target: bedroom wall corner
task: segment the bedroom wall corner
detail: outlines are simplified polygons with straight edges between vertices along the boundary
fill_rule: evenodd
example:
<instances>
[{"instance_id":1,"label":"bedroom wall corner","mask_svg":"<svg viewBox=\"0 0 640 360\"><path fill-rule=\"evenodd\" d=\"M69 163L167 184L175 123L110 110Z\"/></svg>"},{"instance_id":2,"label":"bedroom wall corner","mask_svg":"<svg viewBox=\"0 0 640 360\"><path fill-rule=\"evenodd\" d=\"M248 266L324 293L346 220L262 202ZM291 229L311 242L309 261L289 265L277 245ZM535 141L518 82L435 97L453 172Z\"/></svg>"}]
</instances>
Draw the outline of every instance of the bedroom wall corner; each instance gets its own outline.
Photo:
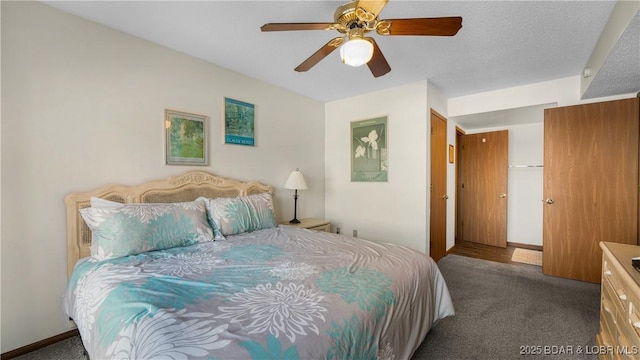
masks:
<instances>
[{"instance_id":1,"label":"bedroom wall corner","mask_svg":"<svg viewBox=\"0 0 640 360\"><path fill-rule=\"evenodd\" d=\"M58 10L35 1L12 2L1 1L2 115L1 151L2 193L1 313L2 353L69 331L69 321L60 308L67 278L64 196L71 192L88 191L109 183L132 185L176 175L192 170L200 170L245 181L256 180L275 187L274 202L278 220L288 220L293 214L292 191L282 189L289 173L297 167L303 171L309 186L298 201L298 216L303 217L325 217L324 119L326 109L322 103ZM164 165L164 107L209 115L209 136L210 164L205 167ZM223 100L225 96L254 104L256 111L256 147L222 144Z\"/></svg>"},{"instance_id":2,"label":"bedroom wall corner","mask_svg":"<svg viewBox=\"0 0 640 360\"><path fill-rule=\"evenodd\" d=\"M325 105L325 134L326 138L325 153L325 209L326 217L335 227L339 226L344 234L351 235L353 229L358 229L358 237L374 241L385 241L407 246L427 254L428 229L426 222L428 209L427 204L427 182L428 150L427 82L423 81L346 99L330 102ZM350 122L377 117L388 115L388 182L352 182L350 175Z\"/></svg>"}]
</instances>

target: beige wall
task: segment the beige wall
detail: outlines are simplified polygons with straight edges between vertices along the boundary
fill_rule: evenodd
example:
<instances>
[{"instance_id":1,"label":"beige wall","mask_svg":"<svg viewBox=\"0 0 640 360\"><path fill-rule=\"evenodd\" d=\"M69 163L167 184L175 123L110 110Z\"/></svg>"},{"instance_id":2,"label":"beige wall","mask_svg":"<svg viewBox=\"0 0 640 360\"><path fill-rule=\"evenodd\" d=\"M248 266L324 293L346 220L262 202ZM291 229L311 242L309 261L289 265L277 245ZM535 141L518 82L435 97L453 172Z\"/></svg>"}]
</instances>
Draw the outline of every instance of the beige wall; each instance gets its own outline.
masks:
<instances>
[{"instance_id":1,"label":"beige wall","mask_svg":"<svg viewBox=\"0 0 640 360\"><path fill-rule=\"evenodd\" d=\"M448 116L453 117L503 110L529 107L538 105L555 103L559 106L567 106L585 103L589 103L634 97L636 94L626 94L608 97L583 100L580 99L580 75L547 81L492 91L453 98L448 98Z\"/></svg>"},{"instance_id":2,"label":"beige wall","mask_svg":"<svg viewBox=\"0 0 640 360\"><path fill-rule=\"evenodd\" d=\"M429 159L427 149L431 145L428 137L427 82L425 81L332 102L326 104L325 185L325 216L346 235L351 235L353 229L357 229L359 237L375 241L389 241L427 253L428 221L428 169ZM387 182L350 182L350 122L388 115L388 157L389 165Z\"/></svg>"},{"instance_id":3,"label":"beige wall","mask_svg":"<svg viewBox=\"0 0 640 360\"><path fill-rule=\"evenodd\" d=\"M290 219L293 214L292 192L281 188L290 171L299 166L310 186L299 199L298 217L324 216L324 104L286 91L171 50L59 11L37 2L6 2L2 1L2 106L1 169L2 175L1 294L2 353L70 330L61 308L63 290L66 284L66 252L64 195L74 191L86 191L108 183L135 184L196 169L244 180L258 180L276 188L276 210L280 219ZM204 167L164 166L163 109L168 107L205 114L210 117L210 166ZM222 144L221 124L222 102L225 96L256 104L256 147Z\"/></svg>"}]
</instances>

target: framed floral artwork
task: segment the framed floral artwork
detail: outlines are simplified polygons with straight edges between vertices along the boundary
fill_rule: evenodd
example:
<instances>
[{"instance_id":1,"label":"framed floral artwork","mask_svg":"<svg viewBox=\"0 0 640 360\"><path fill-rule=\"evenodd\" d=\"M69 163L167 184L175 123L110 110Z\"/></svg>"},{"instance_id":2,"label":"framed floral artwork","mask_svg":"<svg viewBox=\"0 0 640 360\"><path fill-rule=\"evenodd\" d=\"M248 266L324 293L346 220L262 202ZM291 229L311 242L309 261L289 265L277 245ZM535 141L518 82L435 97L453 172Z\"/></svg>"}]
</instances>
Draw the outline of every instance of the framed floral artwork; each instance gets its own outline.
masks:
<instances>
[{"instance_id":1,"label":"framed floral artwork","mask_svg":"<svg viewBox=\"0 0 640 360\"><path fill-rule=\"evenodd\" d=\"M387 123L387 116L351 122L351 181L356 182L386 182L388 170Z\"/></svg>"},{"instance_id":2,"label":"framed floral artwork","mask_svg":"<svg viewBox=\"0 0 640 360\"><path fill-rule=\"evenodd\" d=\"M164 121L165 129L165 157L167 165L208 165L208 147L207 143L208 123L208 116L167 109L165 109L165 117Z\"/></svg>"}]
</instances>

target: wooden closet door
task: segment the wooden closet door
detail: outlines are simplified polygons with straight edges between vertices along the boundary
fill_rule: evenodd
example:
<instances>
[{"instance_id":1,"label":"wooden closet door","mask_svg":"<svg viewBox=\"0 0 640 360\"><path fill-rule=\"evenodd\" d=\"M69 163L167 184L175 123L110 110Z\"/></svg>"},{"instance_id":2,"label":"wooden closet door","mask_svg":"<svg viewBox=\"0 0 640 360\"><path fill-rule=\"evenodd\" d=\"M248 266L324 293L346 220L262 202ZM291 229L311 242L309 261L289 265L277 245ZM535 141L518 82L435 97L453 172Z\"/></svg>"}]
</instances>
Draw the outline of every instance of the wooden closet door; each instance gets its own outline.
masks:
<instances>
[{"instance_id":1,"label":"wooden closet door","mask_svg":"<svg viewBox=\"0 0 640 360\"><path fill-rule=\"evenodd\" d=\"M508 130L493 132L463 135L460 153L461 171L461 190L462 198L461 222L459 238L463 240L499 247L506 248L507 244L507 198L508 142Z\"/></svg>"},{"instance_id":2,"label":"wooden closet door","mask_svg":"<svg viewBox=\"0 0 640 360\"><path fill-rule=\"evenodd\" d=\"M446 255L446 242L447 208L448 197L447 191L447 120L442 116L431 109L431 169L430 214L430 249L429 254L436 262Z\"/></svg>"},{"instance_id":3,"label":"wooden closet door","mask_svg":"<svg viewBox=\"0 0 640 360\"><path fill-rule=\"evenodd\" d=\"M599 247L600 241L636 244L638 236L638 166L639 110L638 98L623 100L549 109L545 109L544 136L544 172L543 241L543 273L573 279L598 283L600 279L602 253Z\"/></svg>"}]
</instances>

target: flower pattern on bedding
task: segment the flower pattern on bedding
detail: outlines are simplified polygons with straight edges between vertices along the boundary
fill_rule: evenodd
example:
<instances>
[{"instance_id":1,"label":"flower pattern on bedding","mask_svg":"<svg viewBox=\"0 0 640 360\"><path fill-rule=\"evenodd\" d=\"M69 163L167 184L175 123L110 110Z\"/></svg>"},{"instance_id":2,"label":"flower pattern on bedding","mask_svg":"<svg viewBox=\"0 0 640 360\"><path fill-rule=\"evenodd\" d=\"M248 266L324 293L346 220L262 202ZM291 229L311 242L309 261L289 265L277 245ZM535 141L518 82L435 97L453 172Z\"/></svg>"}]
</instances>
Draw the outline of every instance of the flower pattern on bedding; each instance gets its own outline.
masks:
<instances>
[{"instance_id":1,"label":"flower pattern on bedding","mask_svg":"<svg viewBox=\"0 0 640 360\"><path fill-rule=\"evenodd\" d=\"M344 358L344 354L354 354L354 358L363 359L377 359L378 347L377 342L370 328L363 325L362 321L354 315L349 319L345 319L340 323L332 322L332 329L327 332L334 341L333 345L328 351L326 359L340 359Z\"/></svg>"},{"instance_id":2,"label":"flower pattern on bedding","mask_svg":"<svg viewBox=\"0 0 640 360\"><path fill-rule=\"evenodd\" d=\"M274 258L274 257L282 255L282 249L278 247L270 245L259 245L255 246L249 245L240 245L223 252L221 256L226 259L236 262L267 261Z\"/></svg>"},{"instance_id":3,"label":"flower pattern on bedding","mask_svg":"<svg viewBox=\"0 0 640 360\"><path fill-rule=\"evenodd\" d=\"M207 355L209 351L222 348L228 345L232 340L221 340L219 335L227 329L228 324L217 325L214 320L210 320L212 314L204 313L188 313L185 309L175 312L180 316L175 316L169 311L160 311L154 316L145 316L136 323L130 324L119 333L119 338L108 347L107 354L108 358L125 360L134 359L187 359L191 357L202 357ZM178 322L177 317L188 320L184 322ZM169 337L173 341L170 343L166 342Z\"/></svg>"},{"instance_id":4,"label":"flower pattern on bedding","mask_svg":"<svg viewBox=\"0 0 640 360\"><path fill-rule=\"evenodd\" d=\"M377 357L378 360L396 360L396 357L393 348L389 342L387 342L379 349Z\"/></svg>"},{"instance_id":5,"label":"flower pattern on bedding","mask_svg":"<svg viewBox=\"0 0 640 360\"><path fill-rule=\"evenodd\" d=\"M229 301L235 304L235 306L218 306L220 313L216 318L230 319L231 323L243 323L249 334L268 332L278 338L282 332L293 343L298 335L307 335L307 330L319 335L319 330L313 319L325 321L325 317L322 313L328 310L320 304L323 298L315 291L311 289L305 289L304 285L298 285L291 283L285 285L279 282L275 284L258 285L255 289L246 289L241 293L237 293L230 297Z\"/></svg>"},{"instance_id":6,"label":"flower pattern on bedding","mask_svg":"<svg viewBox=\"0 0 640 360\"><path fill-rule=\"evenodd\" d=\"M83 276L79 278L77 287L75 291L78 316L74 318L80 332L84 341L91 341L92 331L96 322L96 318L93 314L100 313L98 311L110 294L117 286L122 281L123 277L128 277L131 272L124 269L120 269L114 265L109 264L89 271ZM134 274L138 271L134 270Z\"/></svg>"},{"instance_id":7,"label":"flower pattern on bedding","mask_svg":"<svg viewBox=\"0 0 640 360\"><path fill-rule=\"evenodd\" d=\"M217 266L226 262L224 259L214 259L212 262L211 253L202 252L200 253L191 253L177 254L163 259L142 264L141 265L142 270L147 272L164 274L173 276L182 277L190 275L210 273Z\"/></svg>"},{"instance_id":8,"label":"flower pattern on bedding","mask_svg":"<svg viewBox=\"0 0 640 360\"><path fill-rule=\"evenodd\" d=\"M304 263L284 262L270 270L271 274L280 278L284 280L291 280L304 279L318 272L314 266Z\"/></svg>"},{"instance_id":9,"label":"flower pattern on bedding","mask_svg":"<svg viewBox=\"0 0 640 360\"><path fill-rule=\"evenodd\" d=\"M334 234L310 232L304 229L277 227L229 237L226 242L201 242L193 245L150 252L96 262L83 261L77 265L68 285L64 301L64 311L76 321L86 349L92 359L256 359L395 359L408 358L420 342L415 343L415 332L427 329L447 311L409 308L415 304L434 306L451 301L445 288L435 289L436 284L445 284L434 262L422 254L406 248L374 244ZM411 262L412 271L397 271L401 264ZM413 272L434 275L428 278L414 277ZM425 301L416 301L405 296L420 296ZM400 292L399 288L410 288L409 294ZM405 325L397 325L398 318L404 319ZM427 314L417 318L415 314Z\"/></svg>"},{"instance_id":10,"label":"flower pattern on bedding","mask_svg":"<svg viewBox=\"0 0 640 360\"><path fill-rule=\"evenodd\" d=\"M292 346L286 349L282 349L282 344L277 338L270 334L267 339L265 348L259 342L251 340L240 342L240 345L246 349L250 354L252 359L275 359L294 360L298 360L299 358L296 346Z\"/></svg>"},{"instance_id":11,"label":"flower pattern on bedding","mask_svg":"<svg viewBox=\"0 0 640 360\"><path fill-rule=\"evenodd\" d=\"M186 211L201 211L201 205L195 202L184 202L182 203L156 204L155 203L141 204L133 204L136 206L124 205L120 207L113 207L117 209L122 209L122 213L134 218L135 218L142 223L148 224L157 219L174 211L177 205Z\"/></svg>"},{"instance_id":12,"label":"flower pattern on bedding","mask_svg":"<svg viewBox=\"0 0 640 360\"><path fill-rule=\"evenodd\" d=\"M325 272L321 275L318 281L319 288L327 292L339 294L347 303L357 303L360 309L373 311L377 320L382 317L387 306L395 303L395 296L391 289L392 281L377 270L362 267L353 269L344 267Z\"/></svg>"}]
</instances>

